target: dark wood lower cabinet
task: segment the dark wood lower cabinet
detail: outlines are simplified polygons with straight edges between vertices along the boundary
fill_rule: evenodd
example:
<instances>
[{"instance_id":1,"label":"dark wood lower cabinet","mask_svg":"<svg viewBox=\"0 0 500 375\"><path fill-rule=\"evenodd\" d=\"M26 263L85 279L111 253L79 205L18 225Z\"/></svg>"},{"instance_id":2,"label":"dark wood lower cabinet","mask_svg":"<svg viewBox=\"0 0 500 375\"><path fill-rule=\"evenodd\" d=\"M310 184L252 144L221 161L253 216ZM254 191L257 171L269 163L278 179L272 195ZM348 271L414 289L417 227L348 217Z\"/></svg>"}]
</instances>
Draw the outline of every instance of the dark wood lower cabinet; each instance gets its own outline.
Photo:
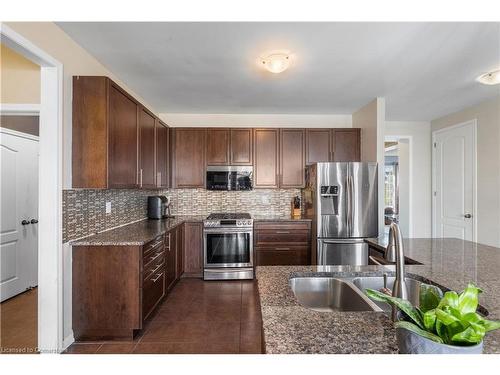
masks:
<instances>
[{"instance_id":1,"label":"dark wood lower cabinet","mask_svg":"<svg viewBox=\"0 0 500 375\"><path fill-rule=\"evenodd\" d=\"M183 233L182 237L183 241L184 261L184 277L201 277L203 274L203 224L199 222L187 222L183 224Z\"/></svg>"},{"instance_id":2,"label":"dark wood lower cabinet","mask_svg":"<svg viewBox=\"0 0 500 375\"><path fill-rule=\"evenodd\" d=\"M296 222L290 221L282 222L254 222L254 246L257 266L280 265L305 265L310 264L310 254L311 226L309 221L300 221Z\"/></svg>"},{"instance_id":3,"label":"dark wood lower cabinet","mask_svg":"<svg viewBox=\"0 0 500 375\"><path fill-rule=\"evenodd\" d=\"M143 246L73 246L73 293L72 297L73 323L74 336L76 341L119 339L132 339L137 331L142 329L144 324L166 294L166 281L169 262L165 246L165 236L161 235Z\"/></svg>"}]
</instances>

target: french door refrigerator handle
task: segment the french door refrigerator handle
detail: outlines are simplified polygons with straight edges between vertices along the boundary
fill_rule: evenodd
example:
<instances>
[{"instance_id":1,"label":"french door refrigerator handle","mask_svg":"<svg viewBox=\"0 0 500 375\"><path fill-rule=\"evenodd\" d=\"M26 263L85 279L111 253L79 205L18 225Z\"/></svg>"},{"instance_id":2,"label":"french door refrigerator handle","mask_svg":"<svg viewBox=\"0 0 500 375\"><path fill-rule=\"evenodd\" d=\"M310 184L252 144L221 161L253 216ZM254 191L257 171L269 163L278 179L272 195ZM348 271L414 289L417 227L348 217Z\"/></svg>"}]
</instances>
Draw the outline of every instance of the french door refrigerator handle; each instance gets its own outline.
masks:
<instances>
[{"instance_id":1,"label":"french door refrigerator handle","mask_svg":"<svg viewBox=\"0 0 500 375\"><path fill-rule=\"evenodd\" d=\"M349 228L350 232L349 235L352 236L353 234L354 223L355 211L355 203L354 194L355 196L354 187L354 180L351 175L350 177L349 175L350 202L350 221Z\"/></svg>"},{"instance_id":2,"label":"french door refrigerator handle","mask_svg":"<svg viewBox=\"0 0 500 375\"><path fill-rule=\"evenodd\" d=\"M349 174L346 178L346 210L347 216L346 220L347 224L347 232L348 236L351 236L351 225L352 205L352 200L350 184L350 178Z\"/></svg>"}]
</instances>

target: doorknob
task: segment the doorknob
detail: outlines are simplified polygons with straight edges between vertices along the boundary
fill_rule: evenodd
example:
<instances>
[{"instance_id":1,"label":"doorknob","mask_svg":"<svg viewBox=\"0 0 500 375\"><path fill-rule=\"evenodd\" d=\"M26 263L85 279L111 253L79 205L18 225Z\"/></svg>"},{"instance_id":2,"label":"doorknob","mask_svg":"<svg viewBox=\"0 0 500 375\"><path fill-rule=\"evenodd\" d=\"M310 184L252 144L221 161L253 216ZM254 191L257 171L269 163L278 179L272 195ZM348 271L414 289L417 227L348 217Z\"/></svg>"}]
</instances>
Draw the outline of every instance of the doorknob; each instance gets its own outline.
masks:
<instances>
[{"instance_id":1,"label":"doorknob","mask_svg":"<svg viewBox=\"0 0 500 375\"><path fill-rule=\"evenodd\" d=\"M30 222L26 220L22 220L21 224L24 225L29 225L30 223Z\"/></svg>"},{"instance_id":2,"label":"doorknob","mask_svg":"<svg viewBox=\"0 0 500 375\"><path fill-rule=\"evenodd\" d=\"M469 219L473 217L472 216L471 214L465 214L464 217L465 218Z\"/></svg>"},{"instance_id":3,"label":"doorknob","mask_svg":"<svg viewBox=\"0 0 500 375\"><path fill-rule=\"evenodd\" d=\"M37 224L38 222L38 220L36 219L31 219L30 223L31 221L31 224Z\"/></svg>"}]
</instances>

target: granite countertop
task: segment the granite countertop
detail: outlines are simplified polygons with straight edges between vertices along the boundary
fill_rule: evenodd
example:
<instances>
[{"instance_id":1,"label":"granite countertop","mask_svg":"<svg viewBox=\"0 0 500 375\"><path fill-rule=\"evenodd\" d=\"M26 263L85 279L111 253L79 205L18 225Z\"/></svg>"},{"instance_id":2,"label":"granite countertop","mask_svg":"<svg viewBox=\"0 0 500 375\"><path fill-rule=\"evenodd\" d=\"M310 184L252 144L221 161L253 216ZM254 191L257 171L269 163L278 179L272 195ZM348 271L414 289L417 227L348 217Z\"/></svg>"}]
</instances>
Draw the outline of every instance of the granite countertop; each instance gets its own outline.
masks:
<instances>
[{"instance_id":1,"label":"granite countertop","mask_svg":"<svg viewBox=\"0 0 500 375\"><path fill-rule=\"evenodd\" d=\"M256 273L260 297L266 352L271 354L288 353L397 353L397 347L393 325L386 313L374 312L317 312L301 306L297 301L289 286L289 280L294 277L307 276L328 276L381 275L385 272L394 272L394 266L270 266L257 268ZM488 310L489 319L500 320L500 249L457 239L409 239L404 241L406 256L424 264L406 266L407 275L445 288L461 291L470 280L484 290L480 297L480 304ZM484 342L484 353L500 353L500 330L488 333ZM384 245L384 240L373 239L368 241L372 245L382 250Z\"/></svg>"},{"instance_id":2,"label":"granite countertop","mask_svg":"<svg viewBox=\"0 0 500 375\"><path fill-rule=\"evenodd\" d=\"M108 230L103 232L70 242L70 245L75 246L140 246L169 231L179 225L185 222L200 222L207 217L203 216L175 216L174 218L158 220L149 220L147 219L120 227Z\"/></svg>"},{"instance_id":3,"label":"granite countertop","mask_svg":"<svg viewBox=\"0 0 500 375\"><path fill-rule=\"evenodd\" d=\"M201 222L206 219L206 215L181 215L170 219L156 220L149 220L147 219L120 227L108 230L76 240L70 241L70 245L75 246L140 246L152 240L158 236L167 232L179 225L185 222ZM302 218L294 219L288 216L266 215L251 216L256 221L309 221L311 220Z\"/></svg>"}]
</instances>

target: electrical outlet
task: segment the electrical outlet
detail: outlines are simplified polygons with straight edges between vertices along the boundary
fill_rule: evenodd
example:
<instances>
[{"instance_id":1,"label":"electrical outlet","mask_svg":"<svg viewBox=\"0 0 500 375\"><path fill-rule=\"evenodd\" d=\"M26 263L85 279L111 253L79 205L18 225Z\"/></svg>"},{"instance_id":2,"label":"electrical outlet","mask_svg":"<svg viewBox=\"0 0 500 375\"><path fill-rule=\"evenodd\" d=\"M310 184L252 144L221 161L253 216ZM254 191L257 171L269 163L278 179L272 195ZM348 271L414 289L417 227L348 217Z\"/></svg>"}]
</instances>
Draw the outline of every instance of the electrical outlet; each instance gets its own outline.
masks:
<instances>
[{"instance_id":1,"label":"electrical outlet","mask_svg":"<svg viewBox=\"0 0 500 375\"><path fill-rule=\"evenodd\" d=\"M105 210L106 214L110 214L112 209L111 202L106 202Z\"/></svg>"}]
</instances>

